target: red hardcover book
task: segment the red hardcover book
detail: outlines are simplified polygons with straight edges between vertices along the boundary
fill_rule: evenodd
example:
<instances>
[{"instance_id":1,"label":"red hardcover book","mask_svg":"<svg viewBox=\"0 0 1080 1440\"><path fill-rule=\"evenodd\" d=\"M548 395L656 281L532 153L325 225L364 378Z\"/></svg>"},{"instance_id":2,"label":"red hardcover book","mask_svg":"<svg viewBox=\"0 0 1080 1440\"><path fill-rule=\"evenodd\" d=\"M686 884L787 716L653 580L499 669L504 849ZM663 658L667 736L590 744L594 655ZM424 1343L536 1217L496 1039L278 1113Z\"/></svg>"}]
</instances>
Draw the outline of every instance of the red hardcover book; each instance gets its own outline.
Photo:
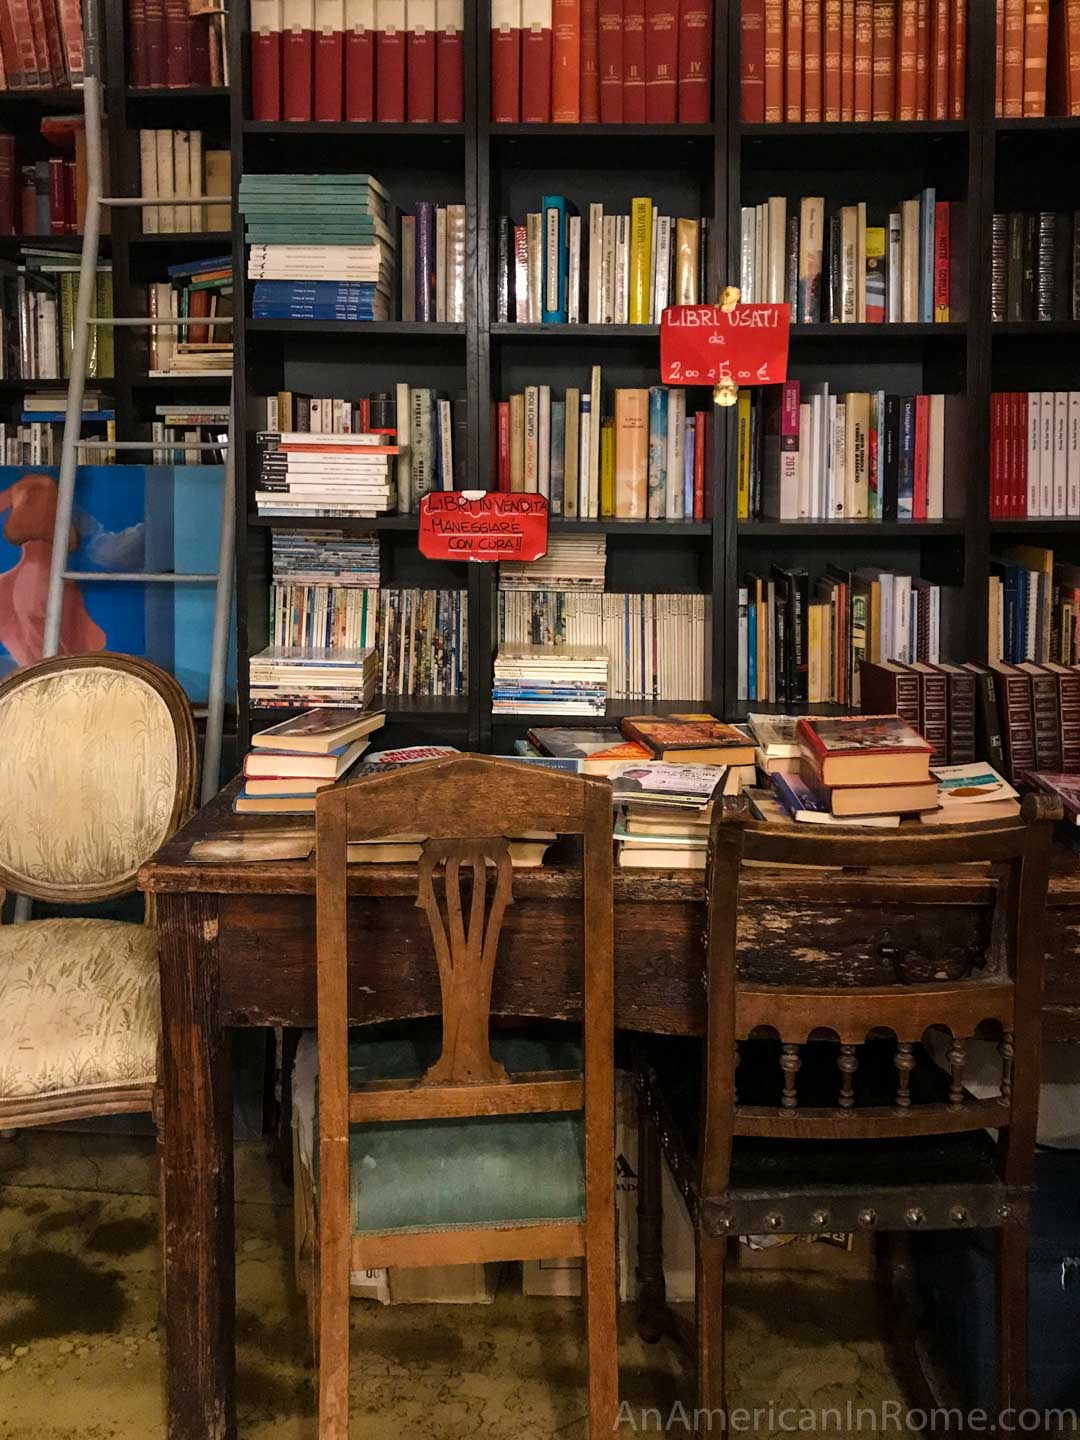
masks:
<instances>
[{"instance_id":1,"label":"red hardcover book","mask_svg":"<svg viewBox=\"0 0 1080 1440\"><path fill-rule=\"evenodd\" d=\"M1052 0L1050 16L1047 111L1048 115L1072 117L1080 115L1080 0Z\"/></svg>"},{"instance_id":2,"label":"red hardcover book","mask_svg":"<svg viewBox=\"0 0 1080 1440\"><path fill-rule=\"evenodd\" d=\"M872 117L873 18L872 0L855 0L854 71L854 121L859 122L869 122Z\"/></svg>"},{"instance_id":3,"label":"red hardcover book","mask_svg":"<svg viewBox=\"0 0 1080 1440\"><path fill-rule=\"evenodd\" d=\"M436 0L406 0L407 41L406 48L406 117L410 123L434 123L436 115Z\"/></svg>"},{"instance_id":4,"label":"red hardcover book","mask_svg":"<svg viewBox=\"0 0 1080 1440\"><path fill-rule=\"evenodd\" d=\"M598 55L600 64L599 85L600 122L607 124L623 122L623 15L622 0L598 0Z\"/></svg>"},{"instance_id":5,"label":"red hardcover book","mask_svg":"<svg viewBox=\"0 0 1080 1440\"><path fill-rule=\"evenodd\" d=\"M511 488L510 469L510 401L499 401L497 407L497 487L499 491L509 492Z\"/></svg>"},{"instance_id":6,"label":"red hardcover book","mask_svg":"<svg viewBox=\"0 0 1080 1440\"><path fill-rule=\"evenodd\" d=\"M64 171L64 162L62 157L54 156L48 159L50 235L66 234Z\"/></svg>"},{"instance_id":7,"label":"red hardcover book","mask_svg":"<svg viewBox=\"0 0 1080 1440\"><path fill-rule=\"evenodd\" d=\"M895 117L895 73L896 21L895 0L873 0L872 25L872 121L892 121Z\"/></svg>"},{"instance_id":8,"label":"red hardcover book","mask_svg":"<svg viewBox=\"0 0 1080 1440\"><path fill-rule=\"evenodd\" d=\"M312 80L313 76L313 31L314 17L313 0L283 0L282 72L283 76L283 120L288 121L311 121L313 110Z\"/></svg>"},{"instance_id":9,"label":"red hardcover book","mask_svg":"<svg viewBox=\"0 0 1080 1440\"><path fill-rule=\"evenodd\" d=\"M1023 73L1023 117L1036 118L1046 115L1047 63L1049 20L1049 0L1026 0Z\"/></svg>"},{"instance_id":10,"label":"red hardcover book","mask_svg":"<svg viewBox=\"0 0 1080 1440\"><path fill-rule=\"evenodd\" d=\"M282 0L250 0L251 12L251 29L250 46L253 119L257 121L281 121L282 79L281 75L282 21Z\"/></svg>"},{"instance_id":11,"label":"red hardcover book","mask_svg":"<svg viewBox=\"0 0 1080 1440\"><path fill-rule=\"evenodd\" d=\"M68 83L65 58L60 34L59 21L55 0L41 0L44 19L45 38L52 84L55 87L63 87Z\"/></svg>"},{"instance_id":12,"label":"red hardcover book","mask_svg":"<svg viewBox=\"0 0 1080 1440\"><path fill-rule=\"evenodd\" d=\"M804 53L803 76L803 118L806 123L820 123L822 119L822 17L821 0L803 0L803 35Z\"/></svg>"},{"instance_id":13,"label":"red hardcover book","mask_svg":"<svg viewBox=\"0 0 1080 1440\"><path fill-rule=\"evenodd\" d=\"M16 202L16 174L15 137L8 133L0 133L0 234L7 236L15 234Z\"/></svg>"},{"instance_id":14,"label":"red hardcover book","mask_svg":"<svg viewBox=\"0 0 1080 1440\"><path fill-rule=\"evenodd\" d=\"M668 124L677 122L678 106L678 0L646 0L646 119L649 123ZM763 119L763 85L762 64L759 60L758 69L759 84L758 89ZM759 28L759 40L764 38Z\"/></svg>"},{"instance_id":15,"label":"red hardcover book","mask_svg":"<svg viewBox=\"0 0 1080 1440\"><path fill-rule=\"evenodd\" d=\"M11 89L38 88L43 82L38 73L37 57L26 0L5 0L0 5L0 41L3 49L8 86Z\"/></svg>"},{"instance_id":16,"label":"red hardcover book","mask_svg":"<svg viewBox=\"0 0 1080 1440\"><path fill-rule=\"evenodd\" d=\"M918 0L899 0L897 44L896 118L901 121L912 121L916 119L917 103L917 22Z\"/></svg>"},{"instance_id":17,"label":"red hardcover book","mask_svg":"<svg viewBox=\"0 0 1080 1440\"><path fill-rule=\"evenodd\" d=\"M376 78L376 118L378 122L403 123L406 118L406 0L376 0L375 72Z\"/></svg>"},{"instance_id":18,"label":"red hardcover book","mask_svg":"<svg viewBox=\"0 0 1080 1440\"><path fill-rule=\"evenodd\" d=\"M943 120L947 118L948 110L949 48L949 0L931 0L930 33L930 119Z\"/></svg>"},{"instance_id":19,"label":"red hardcover book","mask_svg":"<svg viewBox=\"0 0 1080 1440\"><path fill-rule=\"evenodd\" d=\"M130 54L129 83L135 88L146 88L149 84L146 48L146 21L145 0L129 0L128 17L128 45Z\"/></svg>"},{"instance_id":20,"label":"red hardcover book","mask_svg":"<svg viewBox=\"0 0 1080 1440\"><path fill-rule=\"evenodd\" d=\"M68 85L81 85L84 78L84 55L82 21L80 0L56 0L61 40L64 54Z\"/></svg>"},{"instance_id":21,"label":"red hardcover book","mask_svg":"<svg viewBox=\"0 0 1080 1440\"><path fill-rule=\"evenodd\" d=\"M913 521L923 521L927 520L928 488L929 428L929 414L930 404L928 395L917 395L916 400L914 461Z\"/></svg>"},{"instance_id":22,"label":"red hardcover book","mask_svg":"<svg viewBox=\"0 0 1080 1440\"><path fill-rule=\"evenodd\" d=\"M841 0L824 0L823 11L822 60L823 118L826 122L839 122L842 117L842 9Z\"/></svg>"},{"instance_id":23,"label":"red hardcover book","mask_svg":"<svg viewBox=\"0 0 1080 1440\"><path fill-rule=\"evenodd\" d=\"M740 25L740 101L742 122L748 124L763 123L765 119L765 0L741 0ZM654 42L651 20L654 4L649 4L650 25L649 46L651 52ZM837 6L840 0L832 0Z\"/></svg>"},{"instance_id":24,"label":"red hardcover book","mask_svg":"<svg viewBox=\"0 0 1080 1440\"><path fill-rule=\"evenodd\" d=\"M599 123L600 115L599 84L599 39L598 0L581 0L581 56L580 89L581 123Z\"/></svg>"},{"instance_id":25,"label":"red hardcover book","mask_svg":"<svg viewBox=\"0 0 1080 1440\"><path fill-rule=\"evenodd\" d=\"M967 0L951 0L950 17L950 61L948 114L953 119L963 119L966 111L966 62Z\"/></svg>"},{"instance_id":26,"label":"red hardcover book","mask_svg":"<svg viewBox=\"0 0 1080 1440\"><path fill-rule=\"evenodd\" d=\"M1005 118L1019 118L1023 115L1025 19L1025 0L1004 0L1003 45L1003 114Z\"/></svg>"},{"instance_id":27,"label":"red hardcover book","mask_svg":"<svg viewBox=\"0 0 1080 1440\"><path fill-rule=\"evenodd\" d=\"M1028 474L1027 434L1028 430L1028 392L1014 392L1014 424L1013 441L1014 507L1013 514L1018 517L1023 517L1026 513L1026 505Z\"/></svg>"},{"instance_id":28,"label":"red hardcover book","mask_svg":"<svg viewBox=\"0 0 1080 1440\"><path fill-rule=\"evenodd\" d=\"M552 0L522 0L522 78L521 115L522 123L549 123L551 119L552 71Z\"/></svg>"},{"instance_id":29,"label":"red hardcover book","mask_svg":"<svg viewBox=\"0 0 1080 1440\"><path fill-rule=\"evenodd\" d=\"M951 251L951 202L939 201L935 203L934 232L934 322L948 322L951 317L950 305Z\"/></svg>"},{"instance_id":30,"label":"red hardcover book","mask_svg":"<svg viewBox=\"0 0 1080 1440\"><path fill-rule=\"evenodd\" d=\"M167 82L167 51L165 5L164 0L144 0L145 14L147 82L151 88L163 88Z\"/></svg>"},{"instance_id":31,"label":"red hardcover book","mask_svg":"<svg viewBox=\"0 0 1080 1440\"><path fill-rule=\"evenodd\" d=\"M211 58L211 32L212 18L202 7L205 0L188 0L191 59L191 85L205 88L213 84L222 84L222 79L213 77Z\"/></svg>"},{"instance_id":32,"label":"red hardcover book","mask_svg":"<svg viewBox=\"0 0 1080 1440\"><path fill-rule=\"evenodd\" d=\"M785 0L785 87L784 118L787 123L800 123L803 117L803 0Z\"/></svg>"},{"instance_id":33,"label":"red hardcover book","mask_svg":"<svg viewBox=\"0 0 1080 1440\"><path fill-rule=\"evenodd\" d=\"M187 0L164 0L165 48L166 87L178 89L187 88L192 84L190 20Z\"/></svg>"},{"instance_id":34,"label":"red hardcover book","mask_svg":"<svg viewBox=\"0 0 1080 1440\"><path fill-rule=\"evenodd\" d=\"M553 0L552 116L555 123L579 123L581 118L581 0Z\"/></svg>"},{"instance_id":35,"label":"red hardcover book","mask_svg":"<svg viewBox=\"0 0 1080 1440\"><path fill-rule=\"evenodd\" d=\"M995 0L995 116L999 118L1003 117L1004 75L1004 20L1005 0Z\"/></svg>"},{"instance_id":36,"label":"red hardcover book","mask_svg":"<svg viewBox=\"0 0 1080 1440\"><path fill-rule=\"evenodd\" d=\"M43 87L48 87L53 83L45 25L43 0L24 0L30 17L30 25L35 52L38 84Z\"/></svg>"},{"instance_id":37,"label":"red hardcover book","mask_svg":"<svg viewBox=\"0 0 1080 1440\"><path fill-rule=\"evenodd\" d=\"M764 0L764 108L765 123L781 123L784 118L784 83L785 65L784 32L784 0Z\"/></svg>"},{"instance_id":38,"label":"red hardcover book","mask_svg":"<svg viewBox=\"0 0 1080 1440\"><path fill-rule=\"evenodd\" d=\"M989 514L991 519L1001 518L1000 501L1000 395L995 391L991 396L990 429L991 438L990 449L990 473Z\"/></svg>"},{"instance_id":39,"label":"red hardcover book","mask_svg":"<svg viewBox=\"0 0 1080 1440\"><path fill-rule=\"evenodd\" d=\"M930 10L931 0L916 0L916 120L925 120L929 118L930 108Z\"/></svg>"},{"instance_id":40,"label":"red hardcover book","mask_svg":"<svg viewBox=\"0 0 1080 1440\"><path fill-rule=\"evenodd\" d=\"M645 20L645 0L623 0L623 123L643 124L646 118L645 88L646 69Z\"/></svg>"},{"instance_id":41,"label":"red hardcover book","mask_svg":"<svg viewBox=\"0 0 1080 1440\"><path fill-rule=\"evenodd\" d=\"M855 59L855 0L841 0L841 119L846 122L854 121Z\"/></svg>"},{"instance_id":42,"label":"red hardcover book","mask_svg":"<svg viewBox=\"0 0 1080 1440\"><path fill-rule=\"evenodd\" d=\"M333 122L344 119L344 0L314 0L314 120Z\"/></svg>"},{"instance_id":43,"label":"red hardcover book","mask_svg":"<svg viewBox=\"0 0 1080 1440\"><path fill-rule=\"evenodd\" d=\"M679 27L679 122L687 124L705 124L711 119L712 61L712 35L713 11L712 0L681 0Z\"/></svg>"},{"instance_id":44,"label":"red hardcover book","mask_svg":"<svg viewBox=\"0 0 1080 1440\"><path fill-rule=\"evenodd\" d=\"M496 123L519 123L521 115L521 0L492 0L491 15L491 56L492 120Z\"/></svg>"},{"instance_id":45,"label":"red hardcover book","mask_svg":"<svg viewBox=\"0 0 1080 1440\"><path fill-rule=\"evenodd\" d=\"M694 417L693 517L696 520L704 519L705 472L707 411L696 411Z\"/></svg>"},{"instance_id":46,"label":"red hardcover book","mask_svg":"<svg viewBox=\"0 0 1080 1440\"><path fill-rule=\"evenodd\" d=\"M464 0L436 0L436 76L437 118L440 123L462 123L464 118Z\"/></svg>"},{"instance_id":47,"label":"red hardcover book","mask_svg":"<svg viewBox=\"0 0 1080 1440\"><path fill-rule=\"evenodd\" d=\"M713 494L713 453L714 431L714 414L708 410L705 414L705 454L703 484L702 518L706 520L712 520L713 508L712 500Z\"/></svg>"},{"instance_id":48,"label":"red hardcover book","mask_svg":"<svg viewBox=\"0 0 1080 1440\"><path fill-rule=\"evenodd\" d=\"M74 159L65 159L63 169L63 215L65 232L71 234L77 233L77 212L76 189L77 184L76 163Z\"/></svg>"}]
</instances>

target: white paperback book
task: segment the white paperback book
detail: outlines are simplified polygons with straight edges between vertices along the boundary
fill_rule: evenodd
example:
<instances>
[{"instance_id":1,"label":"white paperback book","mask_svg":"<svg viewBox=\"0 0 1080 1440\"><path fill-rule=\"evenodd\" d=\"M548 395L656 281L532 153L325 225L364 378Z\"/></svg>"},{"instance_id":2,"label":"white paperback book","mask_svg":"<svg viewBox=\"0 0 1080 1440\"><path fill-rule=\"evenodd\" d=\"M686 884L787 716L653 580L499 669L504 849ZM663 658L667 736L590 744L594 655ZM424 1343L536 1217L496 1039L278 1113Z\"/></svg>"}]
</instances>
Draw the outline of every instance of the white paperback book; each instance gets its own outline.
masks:
<instances>
[{"instance_id":1,"label":"white paperback book","mask_svg":"<svg viewBox=\"0 0 1080 1440\"><path fill-rule=\"evenodd\" d=\"M1028 517L1037 517L1041 515L1041 490L1039 465L1041 450L1041 392L1030 392L1028 396L1027 429L1027 502L1026 512Z\"/></svg>"},{"instance_id":2,"label":"white paperback book","mask_svg":"<svg viewBox=\"0 0 1080 1440\"><path fill-rule=\"evenodd\" d=\"M1067 501L1068 446L1068 392L1055 392L1054 411L1054 486L1053 490L1054 504L1053 513L1055 517L1064 517L1068 514Z\"/></svg>"},{"instance_id":3,"label":"white paperback book","mask_svg":"<svg viewBox=\"0 0 1080 1440\"><path fill-rule=\"evenodd\" d=\"M599 324L604 322L603 306L604 288L604 217L602 204L593 202L589 208L588 268L588 324Z\"/></svg>"},{"instance_id":4,"label":"white paperback book","mask_svg":"<svg viewBox=\"0 0 1080 1440\"><path fill-rule=\"evenodd\" d=\"M1071 517L1080 517L1080 391L1073 391L1068 393L1068 456L1067 479L1067 514Z\"/></svg>"}]
</instances>

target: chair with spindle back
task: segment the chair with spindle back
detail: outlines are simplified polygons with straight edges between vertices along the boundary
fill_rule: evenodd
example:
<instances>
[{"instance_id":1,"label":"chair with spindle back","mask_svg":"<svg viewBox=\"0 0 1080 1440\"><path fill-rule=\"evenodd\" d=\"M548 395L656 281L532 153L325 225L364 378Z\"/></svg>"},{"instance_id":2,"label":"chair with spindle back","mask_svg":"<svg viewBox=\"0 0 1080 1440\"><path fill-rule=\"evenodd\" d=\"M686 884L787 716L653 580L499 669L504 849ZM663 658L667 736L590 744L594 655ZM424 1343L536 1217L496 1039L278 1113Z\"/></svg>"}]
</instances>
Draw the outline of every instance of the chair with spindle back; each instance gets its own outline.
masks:
<instances>
[{"instance_id":1,"label":"chair with spindle back","mask_svg":"<svg viewBox=\"0 0 1080 1440\"><path fill-rule=\"evenodd\" d=\"M324 790L317 800L318 1174L318 1293L320 1440L346 1440L348 1432L349 1284L351 1270L582 1256L585 1260L590 1440L611 1434L618 1404L614 1206L613 988L611 799L608 783L475 755L455 755ZM537 1064L537 1041L489 1031L500 931L514 890L507 836L538 830L583 837L583 1055L575 1048L573 1069ZM349 1042L349 1021L363 1021L362 1002L349 1006L350 938L357 985L362 983L364 934L349 935L347 844L404 832L427 836L417 868L416 904L428 918L441 992L441 1052L425 1057L418 1046L413 1073L379 1078L379 1041Z\"/></svg>"},{"instance_id":2,"label":"chair with spindle back","mask_svg":"<svg viewBox=\"0 0 1080 1440\"><path fill-rule=\"evenodd\" d=\"M995 1228L998 1236L999 1390L1003 1407L1022 1404L1026 1366L1026 1270L1028 1210L1038 1111L1044 918L1054 806L1030 795L1018 821L949 828L829 829L748 821L744 800L728 802L714 815L709 844L706 1037L689 1067L686 1051L644 1046L638 1072L641 1126L639 1157L639 1329L648 1340L668 1331L696 1350L699 1408L724 1408L724 1284L728 1239L743 1234ZM947 960L916 976L892 953L892 984L822 984L818 951L793 954L786 983L757 983L744 976L737 947L742 861L908 870L908 876L881 874L882 897L927 867L990 862L998 875L988 959L976 978ZM660 1244L660 1158L663 1152L693 1218L696 1244L696 1317L692 1336L666 1308ZM998 1096L977 1100L964 1088L965 1042L989 1026L999 1038L1001 1076ZM925 1035L940 1028L949 1034L944 1069L924 1049Z\"/></svg>"}]
</instances>

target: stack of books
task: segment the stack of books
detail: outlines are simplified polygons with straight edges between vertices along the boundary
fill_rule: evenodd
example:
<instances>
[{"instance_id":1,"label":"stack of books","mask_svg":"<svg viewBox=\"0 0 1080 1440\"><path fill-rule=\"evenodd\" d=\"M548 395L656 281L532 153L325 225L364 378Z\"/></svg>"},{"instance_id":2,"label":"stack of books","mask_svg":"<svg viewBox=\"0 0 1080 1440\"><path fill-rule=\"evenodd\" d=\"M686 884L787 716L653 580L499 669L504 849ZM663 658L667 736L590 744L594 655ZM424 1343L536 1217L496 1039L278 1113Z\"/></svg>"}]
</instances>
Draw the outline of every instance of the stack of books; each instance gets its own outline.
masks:
<instances>
[{"instance_id":1,"label":"stack of books","mask_svg":"<svg viewBox=\"0 0 1080 1440\"><path fill-rule=\"evenodd\" d=\"M604 715L608 692L608 655L602 647L566 645L500 645L495 658L492 710L494 714Z\"/></svg>"},{"instance_id":2,"label":"stack of books","mask_svg":"<svg viewBox=\"0 0 1080 1440\"><path fill-rule=\"evenodd\" d=\"M245 174L241 181L238 202L250 247L247 276L254 281L253 318L379 321L390 320L394 293L395 239L388 225L388 193L373 176L365 174Z\"/></svg>"},{"instance_id":3,"label":"stack of books","mask_svg":"<svg viewBox=\"0 0 1080 1440\"><path fill-rule=\"evenodd\" d=\"M152 282L147 288L148 315L192 320L190 324L150 329L149 372L152 376L191 373L231 376L233 340L231 323L216 325L215 321L233 315L233 272L231 255L169 265L167 282Z\"/></svg>"},{"instance_id":4,"label":"stack of books","mask_svg":"<svg viewBox=\"0 0 1080 1440\"><path fill-rule=\"evenodd\" d=\"M300 531L274 530L272 540L271 639L274 646L314 646L335 649L369 648L377 645L378 592L380 569L378 536L352 536L335 530Z\"/></svg>"},{"instance_id":5,"label":"stack of books","mask_svg":"<svg viewBox=\"0 0 1080 1440\"><path fill-rule=\"evenodd\" d=\"M369 735L384 725L385 715L380 712L317 708L252 735L252 747L245 757L243 767L244 783L232 804L236 813L315 813L317 792L346 776L370 745Z\"/></svg>"},{"instance_id":6,"label":"stack of books","mask_svg":"<svg viewBox=\"0 0 1080 1440\"><path fill-rule=\"evenodd\" d=\"M723 765L694 765L632 760L618 764L610 771L613 801L616 807L615 835L618 865L624 868L705 869L713 799L728 790L729 772Z\"/></svg>"},{"instance_id":7,"label":"stack of books","mask_svg":"<svg viewBox=\"0 0 1080 1440\"><path fill-rule=\"evenodd\" d=\"M430 202L418 202L414 214L401 216L400 275L402 321L465 323L465 288L466 206L462 204L436 205Z\"/></svg>"},{"instance_id":8,"label":"stack of books","mask_svg":"<svg viewBox=\"0 0 1080 1440\"><path fill-rule=\"evenodd\" d=\"M1080 319L1080 211L1058 211L994 213L992 225L991 317L994 322L1058 321Z\"/></svg>"},{"instance_id":9,"label":"stack of books","mask_svg":"<svg viewBox=\"0 0 1080 1440\"><path fill-rule=\"evenodd\" d=\"M633 197L629 214L605 214L602 202L589 203L587 220L565 196L543 196L540 211L528 213L523 224L506 215L499 217L496 244L496 320L503 323L659 324L664 309L671 305L696 304L708 294L709 219L660 215L651 197Z\"/></svg>"},{"instance_id":10,"label":"stack of books","mask_svg":"<svg viewBox=\"0 0 1080 1440\"><path fill-rule=\"evenodd\" d=\"M396 498L393 458L399 454L397 445L381 443L391 437L378 433L339 435L286 432L275 435L259 433L260 471L255 497L259 514L296 517L301 515L373 517L394 509Z\"/></svg>"},{"instance_id":11,"label":"stack of books","mask_svg":"<svg viewBox=\"0 0 1080 1440\"><path fill-rule=\"evenodd\" d=\"M855 0L785 5L784 0L741 0L741 112L744 123L796 123L943 120L964 118L967 44L967 8L965 0L937 0L932 4L910 0ZM1007 0L1011 11L1017 3L1023 24L1024 0ZM1042 65L1045 83L1045 38Z\"/></svg>"},{"instance_id":12,"label":"stack of books","mask_svg":"<svg viewBox=\"0 0 1080 1440\"><path fill-rule=\"evenodd\" d=\"M536 560L521 562L502 562L499 567L499 587L500 591L588 590L603 591L606 567L606 536L573 537L558 536L550 538L546 554Z\"/></svg>"},{"instance_id":13,"label":"stack of books","mask_svg":"<svg viewBox=\"0 0 1080 1440\"><path fill-rule=\"evenodd\" d=\"M964 235L952 236L953 204L937 200L934 186L871 216L865 202L844 205L826 219L825 198L810 195L794 201L777 195L755 206L742 206L740 289L743 302L789 304L792 321L846 323L946 322L956 317L952 310L951 273L953 240L962 247Z\"/></svg>"},{"instance_id":14,"label":"stack of books","mask_svg":"<svg viewBox=\"0 0 1080 1440\"><path fill-rule=\"evenodd\" d=\"M987 763L980 761L962 765L934 765L931 773L938 786L938 810L924 812L918 817L923 824L934 825L976 824L1018 818L1021 809L1018 793Z\"/></svg>"},{"instance_id":15,"label":"stack of books","mask_svg":"<svg viewBox=\"0 0 1080 1440\"><path fill-rule=\"evenodd\" d=\"M139 131L140 195L148 197L159 196L181 198L220 194L223 203L204 206L181 204L142 207L142 233L224 232L231 229L231 157L228 149L204 149L203 134L200 130L162 130L144 129Z\"/></svg>"},{"instance_id":16,"label":"stack of books","mask_svg":"<svg viewBox=\"0 0 1080 1440\"><path fill-rule=\"evenodd\" d=\"M1080 614L1080 567L1057 560L1052 550L1035 546L1016 546L1003 551L999 558L992 558L989 582L989 658L1015 664L1030 660L1040 664L1051 661L1072 665L1076 663L1077 625Z\"/></svg>"},{"instance_id":17,"label":"stack of books","mask_svg":"<svg viewBox=\"0 0 1080 1440\"><path fill-rule=\"evenodd\" d=\"M617 767L629 761L652 759L651 751L636 741L626 740L619 729L601 726L585 729L562 727L534 727L529 730L524 740L515 742L515 752L524 757L545 757L568 765L572 763L577 773L610 776Z\"/></svg>"},{"instance_id":18,"label":"stack of books","mask_svg":"<svg viewBox=\"0 0 1080 1440\"><path fill-rule=\"evenodd\" d=\"M793 821L825 825L854 824L882 828L898 826L901 815L932 811L938 808L938 787L930 772L932 746L898 715L896 716L799 717L796 728L802 764L799 772L776 771L769 776L775 794Z\"/></svg>"},{"instance_id":19,"label":"stack of books","mask_svg":"<svg viewBox=\"0 0 1080 1440\"><path fill-rule=\"evenodd\" d=\"M249 657L250 698L252 706L258 708L298 708L313 705L337 708L368 708L376 691L377 675L376 653L373 649L329 650L323 647L270 646Z\"/></svg>"},{"instance_id":20,"label":"stack of books","mask_svg":"<svg viewBox=\"0 0 1080 1440\"><path fill-rule=\"evenodd\" d=\"M990 518L1080 517L1080 391L1004 392L991 395L991 451Z\"/></svg>"},{"instance_id":21,"label":"stack of books","mask_svg":"<svg viewBox=\"0 0 1080 1440\"><path fill-rule=\"evenodd\" d=\"M467 592L463 590L424 590L412 588L384 588L378 595L377 639L380 690L387 695L456 697L466 695L469 658Z\"/></svg>"},{"instance_id":22,"label":"stack of books","mask_svg":"<svg viewBox=\"0 0 1080 1440\"><path fill-rule=\"evenodd\" d=\"M153 464L224 464L231 417L228 405L178 403L157 405L151 431L152 439L162 447L153 451ZM224 447L217 452L186 448L215 441Z\"/></svg>"},{"instance_id":23,"label":"stack of books","mask_svg":"<svg viewBox=\"0 0 1080 1440\"><path fill-rule=\"evenodd\" d=\"M491 7L491 119L497 123L706 124L711 117L713 30L711 5L647 6L643 0L588 0L578 7L555 0L495 0Z\"/></svg>"},{"instance_id":24,"label":"stack of books","mask_svg":"<svg viewBox=\"0 0 1080 1440\"><path fill-rule=\"evenodd\" d=\"M962 424L950 425L951 405L963 402L942 394L902 396L883 392L835 392L827 382L800 383L797 379L775 387L740 391L738 399L738 468L737 515L739 519L814 520L934 521L945 518L946 444L964 433Z\"/></svg>"}]
</instances>

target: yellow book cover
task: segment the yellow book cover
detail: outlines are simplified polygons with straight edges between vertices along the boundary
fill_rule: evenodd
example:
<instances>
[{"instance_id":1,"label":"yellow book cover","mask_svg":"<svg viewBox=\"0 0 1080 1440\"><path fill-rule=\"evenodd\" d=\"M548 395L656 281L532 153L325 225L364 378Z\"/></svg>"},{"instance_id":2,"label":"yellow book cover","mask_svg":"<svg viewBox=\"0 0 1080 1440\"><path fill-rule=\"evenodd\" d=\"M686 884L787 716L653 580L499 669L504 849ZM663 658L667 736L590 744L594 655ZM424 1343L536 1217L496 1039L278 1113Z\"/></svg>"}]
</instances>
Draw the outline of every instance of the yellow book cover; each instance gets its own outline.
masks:
<instances>
[{"instance_id":1,"label":"yellow book cover","mask_svg":"<svg viewBox=\"0 0 1080 1440\"><path fill-rule=\"evenodd\" d=\"M525 488L524 477L525 400L524 394L515 394L510 396L510 476L512 492L523 492Z\"/></svg>"},{"instance_id":2,"label":"yellow book cover","mask_svg":"<svg viewBox=\"0 0 1080 1440\"><path fill-rule=\"evenodd\" d=\"M652 203L648 197L634 197L631 205L629 284L629 323L634 324L651 324L650 294L652 271Z\"/></svg>"},{"instance_id":3,"label":"yellow book cover","mask_svg":"<svg viewBox=\"0 0 1080 1440\"><path fill-rule=\"evenodd\" d=\"M699 221L687 218L677 218L676 226L675 292L674 304L681 305L702 303L698 293L699 247Z\"/></svg>"},{"instance_id":4,"label":"yellow book cover","mask_svg":"<svg viewBox=\"0 0 1080 1440\"><path fill-rule=\"evenodd\" d=\"M613 420L609 418L602 422L600 434L600 516L605 517L613 517L615 513L614 506L615 480L615 428Z\"/></svg>"},{"instance_id":5,"label":"yellow book cover","mask_svg":"<svg viewBox=\"0 0 1080 1440\"><path fill-rule=\"evenodd\" d=\"M811 603L808 607L808 635L807 639L808 663L808 688L807 699L808 703L820 703L824 698L822 691L823 662L823 633L822 624L826 607L819 603Z\"/></svg>"},{"instance_id":6,"label":"yellow book cover","mask_svg":"<svg viewBox=\"0 0 1080 1440\"><path fill-rule=\"evenodd\" d=\"M751 439L751 395L749 389L741 389L738 396L737 413L738 443L737 496L737 520L749 520Z\"/></svg>"},{"instance_id":7,"label":"yellow book cover","mask_svg":"<svg viewBox=\"0 0 1080 1440\"><path fill-rule=\"evenodd\" d=\"M619 388L615 392L614 514L617 518L646 519L648 514L648 450L649 392L645 389Z\"/></svg>"}]
</instances>

